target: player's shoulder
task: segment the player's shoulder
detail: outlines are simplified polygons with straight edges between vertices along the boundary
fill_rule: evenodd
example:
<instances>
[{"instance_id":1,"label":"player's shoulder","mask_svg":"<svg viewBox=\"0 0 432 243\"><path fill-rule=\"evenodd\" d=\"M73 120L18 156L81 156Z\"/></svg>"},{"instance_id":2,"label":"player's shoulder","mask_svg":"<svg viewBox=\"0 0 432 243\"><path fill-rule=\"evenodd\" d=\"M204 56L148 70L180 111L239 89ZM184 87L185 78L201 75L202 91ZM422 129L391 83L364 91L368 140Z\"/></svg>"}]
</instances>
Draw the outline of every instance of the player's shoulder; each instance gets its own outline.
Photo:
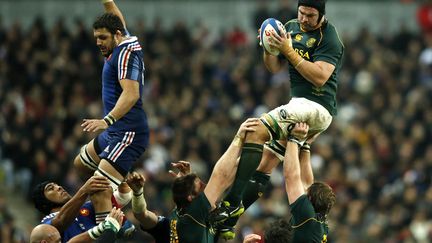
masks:
<instances>
[{"instance_id":1,"label":"player's shoulder","mask_svg":"<svg viewBox=\"0 0 432 243\"><path fill-rule=\"evenodd\" d=\"M119 47L120 51L128 50L131 51L141 51L142 49L142 48L139 42L137 37L135 36L131 36L119 44Z\"/></svg>"},{"instance_id":2,"label":"player's shoulder","mask_svg":"<svg viewBox=\"0 0 432 243\"><path fill-rule=\"evenodd\" d=\"M341 38L340 37L336 27L333 24L327 20L322 29L323 31L323 37L325 38L334 39L335 41L335 43L339 43L342 47L344 46Z\"/></svg>"},{"instance_id":3,"label":"player's shoulder","mask_svg":"<svg viewBox=\"0 0 432 243\"><path fill-rule=\"evenodd\" d=\"M296 19L292 19L286 22L284 25L287 30L288 27L292 27L294 26L298 27L299 26L298 19L294 18Z\"/></svg>"},{"instance_id":4,"label":"player's shoulder","mask_svg":"<svg viewBox=\"0 0 432 243\"><path fill-rule=\"evenodd\" d=\"M330 21L326 20L326 21L323 25L324 28L323 29L324 32L333 33L337 33L337 30L334 24L333 25Z\"/></svg>"}]
</instances>

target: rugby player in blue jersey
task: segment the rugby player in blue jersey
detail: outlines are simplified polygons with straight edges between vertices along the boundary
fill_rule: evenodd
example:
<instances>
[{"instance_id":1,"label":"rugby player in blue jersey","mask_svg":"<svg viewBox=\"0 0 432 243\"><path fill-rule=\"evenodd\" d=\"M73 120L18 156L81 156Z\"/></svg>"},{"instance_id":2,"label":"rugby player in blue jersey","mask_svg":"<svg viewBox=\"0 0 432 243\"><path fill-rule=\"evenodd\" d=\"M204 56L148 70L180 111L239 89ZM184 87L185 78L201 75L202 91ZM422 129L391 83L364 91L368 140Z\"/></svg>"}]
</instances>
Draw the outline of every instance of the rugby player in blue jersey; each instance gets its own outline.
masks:
<instances>
[{"instance_id":1,"label":"rugby player in blue jersey","mask_svg":"<svg viewBox=\"0 0 432 243\"><path fill-rule=\"evenodd\" d=\"M113 0L102 0L105 11L93 24L94 35L96 43L105 59L102 74L102 96L104 117L96 119L85 119L81 125L84 132L101 132L98 136L82 147L79 155L75 158L74 165L85 178L93 174L104 176L109 179L111 189L97 192L91 197L95 208L97 224L102 221L112 208L111 198L131 168L132 164L144 153L149 141L149 132L146 114L142 107L142 99L144 79L144 66L142 49L136 37L130 36L126 28L126 24L123 16Z\"/></svg>"},{"instance_id":2,"label":"rugby player in blue jersey","mask_svg":"<svg viewBox=\"0 0 432 243\"><path fill-rule=\"evenodd\" d=\"M71 243L86 243L84 242L108 243L115 242L116 236L116 232L118 232L124 216L123 212L119 209L113 208L108 216L103 223L101 223L88 231L75 236L71 239L66 242ZM58 243L62 242L62 238L60 232L53 226L49 224L39 224L31 231L30 238L30 243ZM90 236L92 232L97 230L98 231L103 231L103 233L98 237L96 241Z\"/></svg>"},{"instance_id":3,"label":"rugby player in blue jersey","mask_svg":"<svg viewBox=\"0 0 432 243\"><path fill-rule=\"evenodd\" d=\"M93 206L90 201L86 202L89 196L95 192L105 190L110 187L107 179L102 176L93 176L80 188L74 196L72 196L56 183L48 181L38 184L34 189L32 195L33 203L38 210L45 215L41 222L43 224L49 224L55 227L61 234L63 242L66 242L75 236L80 234L96 226L94 210Z\"/></svg>"},{"instance_id":4,"label":"rugby player in blue jersey","mask_svg":"<svg viewBox=\"0 0 432 243\"><path fill-rule=\"evenodd\" d=\"M97 192L110 188L110 183L104 176L91 176L86 182L72 197L63 187L52 181L46 181L39 184L33 189L32 196L33 203L38 210L46 216L41 221L42 224L49 224L55 227L60 233L63 242L67 242L78 235L87 232L89 233L74 239L83 239L87 240L96 239L103 232L106 227L116 223L111 220L107 223L107 218L104 218L101 223L96 223L94 206L92 202L88 200L89 196ZM119 232L116 237L128 236L134 228L130 228L130 221L119 230L120 225L116 226L115 233ZM119 187L119 191L126 194L132 191L127 185ZM119 197L116 201L122 201ZM116 210L111 210L112 215L114 212ZM120 208L126 205L119 205Z\"/></svg>"}]
</instances>

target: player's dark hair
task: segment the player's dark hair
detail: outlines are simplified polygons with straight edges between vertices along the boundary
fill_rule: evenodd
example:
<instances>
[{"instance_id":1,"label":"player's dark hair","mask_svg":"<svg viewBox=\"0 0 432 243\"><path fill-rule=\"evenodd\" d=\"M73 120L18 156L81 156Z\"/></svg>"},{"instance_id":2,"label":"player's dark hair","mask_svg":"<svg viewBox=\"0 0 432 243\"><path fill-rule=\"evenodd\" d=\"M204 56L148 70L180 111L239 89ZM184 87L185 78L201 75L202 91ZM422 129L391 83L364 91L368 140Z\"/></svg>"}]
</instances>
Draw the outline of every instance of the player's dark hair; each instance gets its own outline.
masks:
<instances>
[{"instance_id":1,"label":"player's dark hair","mask_svg":"<svg viewBox=\"0 0 432 243\"><path fill-rule=\"evenodd\" d=\"M336 199L335 193L334 193L332 189L328 184L321 182L315 182L308 188L307 193L308 197L312 204L314 208L316 213L322 216L326 217L335 203Z\"/></svg>"},{"instance_id":2,"label":"player's dark hair","mask_svg":"<svg viewBox=\"0 0 432 243\"><path fill-rule=\"evenodd\" d=\"M279 219L270 224L270 225L266 231L265 230L264 238L264 242L279 243L289 243L293 241L294 231L295 230L291 227L291 223L287 220L283 219Z\"/></svg>"},{"instance_id":3,"label":"player's dark hair","mask_svg":"<svg viewBox=\"0 0 432 243\"><path fill-rule=\"evenodd\" d=\"M63 204L56 203L51 201L46 198L44 191L47 184L52 183L49 181L45 181L35 186L34 190L33 188L32 196L32 200L34 204L36 209L37 209L42 213L46 215L50 214L52 209L63 206Z\"/></svg>"},{"instance_id":4,"label":"player's dark hair","mask_svg":"<svg viewBox=\"0 0 432 243\"><path fill-rule=\"evenodd\" d=\"M114 35L117 31L121 31L122 35L126 35L126 31L121 20L117 15L110 13L105 13L97 18L93 25L93 29L97 29L106 28L110 33Z\"/></svg>"},{"instance_id":5,"label":"player's dark hair","mask_svg":"<svg viewBox=\"0 0 432 243\"><path fill-rule=\"evenodd\" d=\"M177 207L177 208L181 209L184 208L190 204L188 200L188 196L193 195L194 195L194 188L195 180L199 177L195 174L193 173L175 179L172 186L173 199Z\"/></svg>"},{"instance_id":6,"label":"player's dark hair","mask_svg":"<svg viewBox=\"0 0 432 243\"><path fill-rule=\"evenodd\" d=\"M314 8L318 10L319 14L318 22L320 22L322 18L326 11L325 10L326 0L298 0L298 7L301 6L305 6Z\"/></svg>"}]
</instances>

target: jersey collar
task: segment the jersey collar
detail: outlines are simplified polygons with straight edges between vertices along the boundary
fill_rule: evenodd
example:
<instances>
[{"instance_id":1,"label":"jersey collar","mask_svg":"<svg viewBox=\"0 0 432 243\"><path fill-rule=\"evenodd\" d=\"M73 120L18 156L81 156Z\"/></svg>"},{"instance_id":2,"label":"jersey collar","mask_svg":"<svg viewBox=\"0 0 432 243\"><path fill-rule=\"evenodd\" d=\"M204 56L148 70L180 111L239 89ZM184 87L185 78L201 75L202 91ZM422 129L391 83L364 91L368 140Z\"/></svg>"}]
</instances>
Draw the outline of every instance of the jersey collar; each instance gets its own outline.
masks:
<instances>
[{"instance_id":1,"label":"jersey collar","mask_svg":"<svg viewBox=\"0 0 432 243\"><path fill-rule=\"evenodd\" d=\"M120 43L119 46L127 43L131 43L137 41L137 37L136 36L132 36L128 38Z\"/></svg>"}]
</instances>

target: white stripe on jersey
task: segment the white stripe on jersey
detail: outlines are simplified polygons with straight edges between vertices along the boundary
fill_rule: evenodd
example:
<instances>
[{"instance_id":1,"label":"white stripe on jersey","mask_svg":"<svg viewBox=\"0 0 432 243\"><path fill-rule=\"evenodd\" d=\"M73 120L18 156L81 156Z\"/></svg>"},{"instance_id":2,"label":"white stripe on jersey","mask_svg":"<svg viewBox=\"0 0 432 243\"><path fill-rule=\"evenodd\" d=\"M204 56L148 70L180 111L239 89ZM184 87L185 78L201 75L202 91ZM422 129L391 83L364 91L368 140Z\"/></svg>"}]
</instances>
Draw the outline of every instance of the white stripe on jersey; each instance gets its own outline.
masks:
<instances>
[{"instance_id":1,"label":"white stripe on jersey","mask_svg":"<svg viewBox=\"0 0 432 243\"><path fill-rule=\"evenodd\" d=\"M42 224L45 220L50 219L55 217L59 212L56 212L52 213L48 215L47 215L41 220Z\"/></svg>"},{"instance_id":2,"label":"white stripe on jersey","mask_svg":"<svg viewBox=\"0 0 432 243\"><path fill-rule=\"evenodd\" d=\"M126 79L127 75L127 69L131 52L135 51L139 51L142 50L142 49L136 38L135 38L133 42L122 48L122 49L119 54L118 63L118 80ZM127 42L129 40L122 42L122 44Z\"/></svg>"},{"instance_id":3,"label":"white stripe on jersey","mask_svg":"<svg viewBox=\"0 0 432 243\"><path fill-rule=\"evenodd\" d=\"M108 156L108 159L114 162L115 162L122 153L133 141L134 135L135 137L135 132L126 132L124 137L122 141L118 143L117 144L113 150L112 150Z\"/></svg>"}]
</instances>

